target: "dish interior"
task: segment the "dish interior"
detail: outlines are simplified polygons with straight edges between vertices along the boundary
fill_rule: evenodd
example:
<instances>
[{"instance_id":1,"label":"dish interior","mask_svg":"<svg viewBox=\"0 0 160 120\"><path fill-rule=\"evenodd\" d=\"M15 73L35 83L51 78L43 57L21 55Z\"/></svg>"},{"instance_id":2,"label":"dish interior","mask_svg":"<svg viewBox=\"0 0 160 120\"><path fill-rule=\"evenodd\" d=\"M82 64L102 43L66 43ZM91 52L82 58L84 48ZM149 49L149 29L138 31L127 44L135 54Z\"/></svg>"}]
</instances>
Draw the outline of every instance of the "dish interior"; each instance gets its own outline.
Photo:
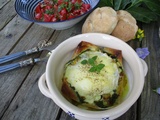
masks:
<instances>
[{"instance_id":1,"label":"dish interior","mask_svg":"<svg viewBox=\"0 0 160 120\"><path fill-rule=\"evenodd\" d=\"M114 119L120 116L126 112L136 101L140 95L143 89L144 83L144 74L143 70L142 65L139 58L133 49L128 45L124 42L119 39L109 35L97 33L89 33L87 34L81 34L70 38L61 43L54 51L50 57L47 63L46 74L46 80L49 90L53 97L52 98L53 101L66 112L70 111L68 112L74 113L76 118L80 119L84 118L95 119L105 118L104 117L109 116L110 119ZM124 69L128 77L129 85L129 91L128 93L122 102L118 105L110 109L102 111L93 111L82 109L72 104L63 97L60 90L62 82L62 77L64 70L64 66L67 61L71 59L73 52L77 46L81 41L84 41L89 42L98 46L107 47L122 50L123 61Z\"/></svg>"},{"instance_id":2,"label":"dish interior","mask_svg":"<svg viewBox=\"0 0 160 120\"><path fill-rule=\"evenodd\" d=\"M62 78L64 71L64 65L70 60L71 60L73 53L75 49L80 41L78 42L76 42L72 43L72 46L69 42L68 45L61 45L60 48L63 48L67 46L71 46L66 48L68 49L66 50L67 49L63 49L55 50L56 51L52 54L54 54L51 59L54 59L54 62L50 61L52 62L50 68L51 68L50 73L52 84L52 86L53 84L55 88L56 86L58 90L61 95L61 92ZM124 56L123 59L123 63L124 69L127 75L129 84L129 89L128 94L124 97L127 98L131 91L134 84L133 82L134 78L133 72L130 65L128 63L125 58ZM112 47L110 46L104 45L100 45L98 46L107 47ZM99 45L91 41L90 42L95 44L97 45ZM122 53L123 55L123 50Z\"/></svg>"}]
</instances>

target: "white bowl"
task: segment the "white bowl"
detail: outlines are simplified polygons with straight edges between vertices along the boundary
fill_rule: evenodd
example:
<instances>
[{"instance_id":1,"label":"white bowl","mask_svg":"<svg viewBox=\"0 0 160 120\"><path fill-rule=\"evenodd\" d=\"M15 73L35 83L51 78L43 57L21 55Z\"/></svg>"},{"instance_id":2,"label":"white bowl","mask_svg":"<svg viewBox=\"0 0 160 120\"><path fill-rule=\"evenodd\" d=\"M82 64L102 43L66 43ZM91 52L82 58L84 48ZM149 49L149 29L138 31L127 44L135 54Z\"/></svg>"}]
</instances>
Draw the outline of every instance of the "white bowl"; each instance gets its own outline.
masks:
<instances>
[{"instance_id":1,"label":"white bowl","mask_svg":"<svg viewBox=\"0 0 160 120\"><path fill-rule=\"evenodd\" d=\"M144 84L144 78L147 72L147 66L145 62L139 58L133 49L127 44L121 40L112 36L104 34L96 33L90 33L86 34L83 34L72 37L66 40L56 47L50 57L47 63L46 72L47 73L43 74L39 81L39 88L42 93L46 96L50 98L60 107L67 113L71 116L77 118L75 119L88 120L110 120L118 118L120 116L126 112L136 101L139 97L142 91ZM81 41L87 41L96 45L105 47L109 47L122 50L124 68L128 77L129 83L129 92L123 102L115 107L108 110L100 111L91 111L82 109L75 106L66 100L61 93L60 90L62 78L63 70L65 63L70 60L73 52L76 47ZM47 84L47 86L46 87L45 80Z\"/></svg>"}]
</instances>

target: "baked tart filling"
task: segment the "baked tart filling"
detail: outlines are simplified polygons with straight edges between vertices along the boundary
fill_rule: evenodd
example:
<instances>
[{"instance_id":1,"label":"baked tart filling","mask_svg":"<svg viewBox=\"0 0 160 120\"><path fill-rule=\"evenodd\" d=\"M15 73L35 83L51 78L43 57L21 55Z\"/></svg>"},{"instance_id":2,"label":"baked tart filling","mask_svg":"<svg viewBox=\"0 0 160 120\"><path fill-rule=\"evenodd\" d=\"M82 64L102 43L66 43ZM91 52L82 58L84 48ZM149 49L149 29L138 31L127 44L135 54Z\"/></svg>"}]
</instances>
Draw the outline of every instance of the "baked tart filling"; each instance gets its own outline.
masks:
<instances>
[{"instance_id":1,"label":"baked tart filling","mask_svg":"<svg viewBox=\"0 0 160 120\"><path fill-rule=\"evenodd\" d=\"M122 60L122 53L120 50L116 50L111 48L102 48L87 42L82 41L77 47L73 55L72 59L65 64L65 69L64 74L62 80L62 86L61 90L63 95L72 103L77 106L87 109L95 110L106 109L107 109L116 105L122 100L122 95L124 98L124 92L128 83L128 82L127 78L123 69Z\"/></svg>"}]
</instances>

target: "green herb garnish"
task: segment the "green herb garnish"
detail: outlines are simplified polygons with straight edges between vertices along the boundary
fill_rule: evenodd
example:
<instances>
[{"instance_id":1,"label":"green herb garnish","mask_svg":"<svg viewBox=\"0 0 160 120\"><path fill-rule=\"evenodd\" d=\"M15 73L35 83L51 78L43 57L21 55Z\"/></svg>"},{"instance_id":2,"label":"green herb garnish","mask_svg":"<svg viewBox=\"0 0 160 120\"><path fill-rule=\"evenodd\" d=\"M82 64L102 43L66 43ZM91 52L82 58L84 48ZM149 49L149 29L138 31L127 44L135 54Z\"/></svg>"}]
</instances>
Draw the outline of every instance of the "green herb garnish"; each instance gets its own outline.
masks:
<instances>
[{"instance_id":1,"label":"green herb garnish","mask_svg":"<svg viewBox=\"0 0 160 120\"><path fill-rule=\"evenodd\" d=\"M96 64L96 62L97 56L93 56L95 57L90 58L87 60L85 60L81 61L81 64L86 65L84 64L88 64L92 66L89 70L91 72L99 72L103 69L105 65L100 63L101 64Z\"/></svg>"},{"instance_id":2,"label":"green herb garnish","mask_svg":"<svg viewBox=\"0 0 160 120\"><path fill-rule=\"evenodd\" d=\"M88 63L88 61L86 60L84 60L80 63L84 65Z\"/></svg>"},{"instance_id":3,"label":"green herb garnish","mask_svg":"<svg viewBox=\"0 0 160 120\"><path fill-rule=\"evenodd\" d=\"M52 15L54 13L53 10L46 10L45 13L48 14Z\"/></svg>"}]
</instances>

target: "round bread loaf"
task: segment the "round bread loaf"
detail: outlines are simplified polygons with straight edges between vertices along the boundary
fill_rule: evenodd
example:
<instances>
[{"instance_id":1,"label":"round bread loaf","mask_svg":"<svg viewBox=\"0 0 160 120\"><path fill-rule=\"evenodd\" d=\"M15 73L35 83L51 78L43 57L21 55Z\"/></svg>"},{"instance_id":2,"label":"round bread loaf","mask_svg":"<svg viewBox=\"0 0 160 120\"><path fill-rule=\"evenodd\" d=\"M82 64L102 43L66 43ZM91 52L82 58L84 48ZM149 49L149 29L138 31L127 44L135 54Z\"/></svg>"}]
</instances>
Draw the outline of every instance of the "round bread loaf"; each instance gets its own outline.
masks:
<instances>
[{"instance_id":1,"label":"round bread loaf","mask_svg":"<svg viewBox=\"0 0 160 120\"><path fill-rule=\"evenodd\" d=\"M96 32L100 33L111 34L115 27L116 27L118 20L117 14L115 10L110 7L102 7L100 8L96 8L87 18L82 27L82 33L89 33Z\"/></svg>"},{"instance_id":2,"label":"round bread loaf","mask_svg":"<svg viewBox=\"0 0 160 120\"><path fill-rule=\"evenodd\" d=\"M111 34L114 36L119 38L126 42L134 38L136 33L138 29L138 26L136 25L136 21L134 17L128 12L123 10L118 10L120 11L117 11L118 18L119 20L117 25Z\"/></svg>"}]
</instances>

